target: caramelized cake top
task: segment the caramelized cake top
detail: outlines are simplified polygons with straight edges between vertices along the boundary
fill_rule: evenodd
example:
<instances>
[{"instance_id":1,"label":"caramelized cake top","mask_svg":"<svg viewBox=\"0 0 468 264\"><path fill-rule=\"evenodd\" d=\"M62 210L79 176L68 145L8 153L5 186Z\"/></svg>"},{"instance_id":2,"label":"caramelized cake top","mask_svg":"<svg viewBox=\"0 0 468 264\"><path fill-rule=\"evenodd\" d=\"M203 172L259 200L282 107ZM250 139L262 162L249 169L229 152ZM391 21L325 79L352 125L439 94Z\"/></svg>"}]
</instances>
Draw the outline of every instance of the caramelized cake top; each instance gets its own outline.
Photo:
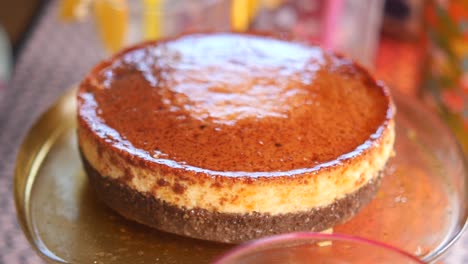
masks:
<instances>
[{"instance_id":1,"label":"caramelized cake top","mask_svg":"<svg viewBox=\"0 0 468 264\"><path fill-rule=\"evenodd\" d=\"M215 33L185 35L169 40L147 43L127 49L97 66L80 85L78 97L79 121L89 129L106 144L139 157L148 162L155 162L169 166L197 168L203 170L222 172L283 172L305 169L318 169L355 156L369 148L377 141L389 120L393 117L393 110L387 90L376 82L367 72L350 60L315 47L281 40L265 36L230 33L216 34Z\"/></svg>"}]
</instances>

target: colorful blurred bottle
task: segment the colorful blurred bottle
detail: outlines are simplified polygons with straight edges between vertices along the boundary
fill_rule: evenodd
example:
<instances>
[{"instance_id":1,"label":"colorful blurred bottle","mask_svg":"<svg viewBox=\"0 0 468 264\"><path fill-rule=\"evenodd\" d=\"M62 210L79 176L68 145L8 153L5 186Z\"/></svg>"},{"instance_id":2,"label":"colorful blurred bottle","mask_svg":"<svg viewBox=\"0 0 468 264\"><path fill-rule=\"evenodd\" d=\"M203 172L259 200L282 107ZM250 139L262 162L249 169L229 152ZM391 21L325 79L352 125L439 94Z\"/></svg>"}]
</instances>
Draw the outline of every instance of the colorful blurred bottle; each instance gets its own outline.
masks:
<instances>
[{"instance_id":1,"label":"colorful blurred bottle","mask_svg":"<svg viewBox=\"0 0 468 264\"><path fill-rule=\"evenodd\" d=\"M468 155L468 1L464 0L440 1L434 1L428 2L425 12L426 31L428 42L428 62L424 74L423 90L426 100L436 107L441 115L451 127Z\"/></svg>"}]
</instances>

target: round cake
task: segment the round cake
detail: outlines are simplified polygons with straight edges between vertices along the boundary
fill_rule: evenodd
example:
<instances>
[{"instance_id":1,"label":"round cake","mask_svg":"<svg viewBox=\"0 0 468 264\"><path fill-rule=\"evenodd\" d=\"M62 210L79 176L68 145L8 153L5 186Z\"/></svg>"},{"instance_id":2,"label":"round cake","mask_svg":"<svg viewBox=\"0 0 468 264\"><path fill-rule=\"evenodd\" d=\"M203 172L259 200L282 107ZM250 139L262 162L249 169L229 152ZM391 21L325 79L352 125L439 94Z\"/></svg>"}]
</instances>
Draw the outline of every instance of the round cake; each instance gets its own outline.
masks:
<instances>
[{"instance_id":1,"label":"round cake","mask_svg":"<svg viewBox=\"0 0 468 264\"><path fill-rule=\"evenodd\" d=\"M252 34L224 33L186 34L175 38L141 44L127 49L96 66L80 85L78 93L78 140L84 167L99 198L124 217L167 232L207 240L235 243L274 234L297 231L321 231L348 220L373 198L379 185L385 165L393 153L394 133L394 107L388 90L365 70L351 60L318 47Z\"/></svg>"}]
</instances>

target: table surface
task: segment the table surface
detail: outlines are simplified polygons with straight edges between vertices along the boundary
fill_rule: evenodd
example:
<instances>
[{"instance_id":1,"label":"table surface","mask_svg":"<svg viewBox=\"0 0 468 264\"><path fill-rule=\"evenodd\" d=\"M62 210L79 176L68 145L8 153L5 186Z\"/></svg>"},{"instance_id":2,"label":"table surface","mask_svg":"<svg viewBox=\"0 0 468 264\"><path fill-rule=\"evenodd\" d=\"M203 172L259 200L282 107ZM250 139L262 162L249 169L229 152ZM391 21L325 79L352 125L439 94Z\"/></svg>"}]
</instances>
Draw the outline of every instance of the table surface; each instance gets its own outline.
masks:
<instances>
[{"instance_id":1,"label":"table surface","mask_svg":"<svg viewBox=\"0 0 468 264\"><path fill-rule=\"evenodd\" d=\"M104 57L104 53L99 44L90 21L69 24L59 21L57 14L57 0L54 0L46 7L18 58L13 77L6 90L0 91L0 147L0 203L0 264L31 263L42 263L26 241L17 221L12 192L13 187L13 173L16 156L19 147L29 128L40 115L70 87L79 81L82 76L97 62ZM410 96L414 94L417 81L414 77L418 75L418 65L407 64L389 65L390 61L398 64L398 60L392 60L396 57L406 57L417 64L418 58L417 48L411 48L411 44L400 45L390 40L384 40L377 64L378 69L376 73L378 77L388 81L391 86L398 87ZM443 260L444 263L468 263L468 234L465 233L446 255Z\"/></svg>"}]
</instances>

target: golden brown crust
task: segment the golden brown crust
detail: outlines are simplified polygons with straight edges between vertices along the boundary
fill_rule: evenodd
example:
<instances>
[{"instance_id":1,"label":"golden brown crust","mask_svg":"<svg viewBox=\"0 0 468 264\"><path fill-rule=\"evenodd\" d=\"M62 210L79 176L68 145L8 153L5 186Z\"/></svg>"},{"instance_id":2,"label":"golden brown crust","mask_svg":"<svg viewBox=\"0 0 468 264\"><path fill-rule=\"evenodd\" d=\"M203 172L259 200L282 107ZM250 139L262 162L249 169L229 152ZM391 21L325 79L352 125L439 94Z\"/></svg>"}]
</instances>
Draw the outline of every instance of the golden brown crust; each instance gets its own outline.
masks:
<instances>
[{"instance_id":1,"label":"golden brown crust","mask_svg":"<svg viewBox=\"0 0 468 264\"><path fill-rule=\"evenodd\" d=\"M293 172L284 174L298 174L303 168L310 169L340 158L341 162L355 158L378 142L382 132L387 129L388 123L393 117L393 106L387 89L373 79L367 71L347 59L306 46L281 42L277 43L271 38L253 39L259 43L276 44L282 49L308 53L303 57L286 57L276 62L265 61L263 65L266 69L257 69L255 65L236 61L230 66L223 66L232 57L222 58L213 62L217 71L234 72L220 77L250 78L249 84L241 83L236 87L220 87L225 84L216 77L210 64L181 62L194 54L184 52L190 48L178 44L177 40L149 43L131 48L100 64L92 71L81 85L78 96L79 122L80 127L91 132L102 147L111 148L130 162L146 167L172 167L172 173L202 172L211 176L222 175L232 172L230 176L258 176L258 172ZM283 79L279 77L281 70L272 69L283 63L289 63L286 68L302 63L297 71L288 72ZM235 116L211 114L230 107L235 110ZM279 81L287 82L286 86L274 91L272 97L267 93L272 89L268 85L279 87L283 84ZM176 69L178 64L196 66L197 70ZM260 56L246 50L245 55L261 60ZM186 88L178 82L178 77L185 84L190 83L194 88ZM154 77L158 82L155 87L151 87L150 77ZM249 35L231 35L235 38L255 38ZM210 35L194 36L194 43ZM259 101L248 110L252 97ZM259 93L253 88L256 84L262 86ZM139 64L138 60L148 60L147 64ZM214 86L203 90L207 82ZM248 70L239 72L235 65ZM173 55L153 55L159 52ZM202 74L202 79L192 80ZM223 101L226 96L234 99ZM176 43L170 52L172 42ZM287 99L277 101L281 96ZM287 59L295 61L292 65ZM166 76L163 82L160 76ZM146 71L149 66L151 74ZM360 151L354 152L360 146ZM234 172L249 172L240 174Z\"/></svg>"}]
</instances>

